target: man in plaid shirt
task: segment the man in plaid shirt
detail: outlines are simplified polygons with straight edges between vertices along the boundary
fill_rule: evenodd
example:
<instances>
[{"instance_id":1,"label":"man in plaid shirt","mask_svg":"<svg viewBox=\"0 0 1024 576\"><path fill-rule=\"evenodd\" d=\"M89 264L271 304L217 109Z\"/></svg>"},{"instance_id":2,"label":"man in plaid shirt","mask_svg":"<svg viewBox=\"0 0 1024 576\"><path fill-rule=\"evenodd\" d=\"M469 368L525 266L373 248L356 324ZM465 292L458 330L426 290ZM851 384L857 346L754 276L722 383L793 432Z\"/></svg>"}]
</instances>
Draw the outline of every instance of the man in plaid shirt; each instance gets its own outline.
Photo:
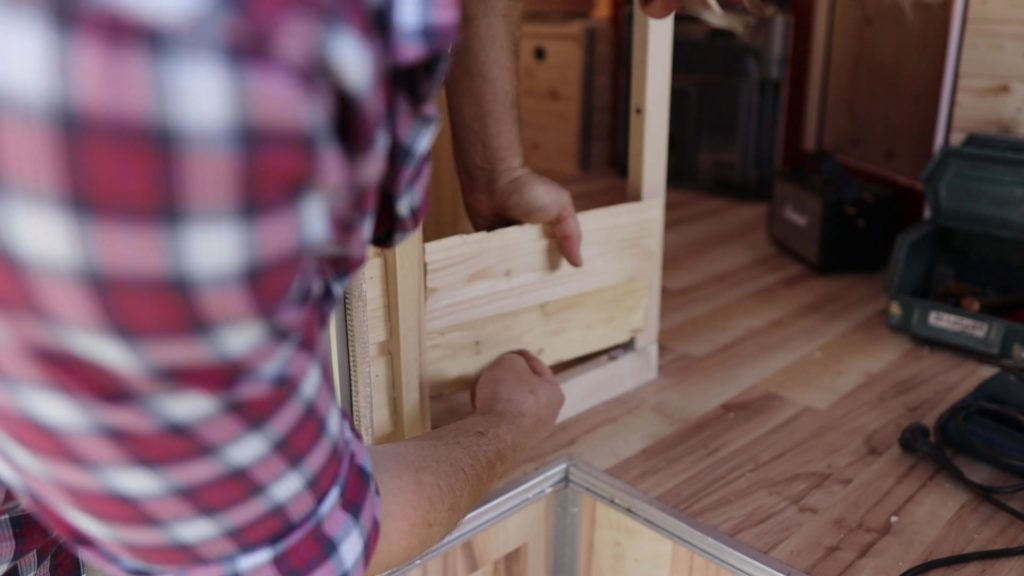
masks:
<instances>
[{"instance_id":1,"label":"man in plaid shirt","mask_svg":"<svg viewBox=\"0 0 1024 576\"><path fill-rule=\"evenodd\" d=\"M316 342L347 278L362 264L368 242L392 245L417 226L423 210L428 157L436 130L435 94L443 79L462 11L466 24L448 85L468 211L478 228L518 221L548 223L568 260L580 265L579 230L569 193L524 168L514 123L514 56L507 39L510 0L377 0L0 0L0 575L80 574L79 556L107 574L271 575L362 574L376 546L372 572L406 561L450 531L521 451L551 430L562 396L548 368L526 353L506 354L480 376L473 416L413 441L365 450L333 400Z\"/></svg>"}]
</instances>

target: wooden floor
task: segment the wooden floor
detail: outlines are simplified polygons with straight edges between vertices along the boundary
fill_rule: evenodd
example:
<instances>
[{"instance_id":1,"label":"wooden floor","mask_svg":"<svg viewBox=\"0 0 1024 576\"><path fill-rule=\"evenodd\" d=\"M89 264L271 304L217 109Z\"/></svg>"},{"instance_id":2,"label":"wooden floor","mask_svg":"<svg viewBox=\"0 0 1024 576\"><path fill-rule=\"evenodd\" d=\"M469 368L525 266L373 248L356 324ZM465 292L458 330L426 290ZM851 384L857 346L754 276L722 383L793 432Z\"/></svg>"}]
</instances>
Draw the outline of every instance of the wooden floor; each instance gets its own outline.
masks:
<instances>
[{"instance_id":1,"label":"wooden floor","mask_svg":"<svg viewBox=\"0 0 1024 576\"><path fill-rule=\"evenodd\" d=\"M895 442L903 426L915 420L930 421L994 370L959 355L918 345L886 328L881 275L820 278L775 249L767 239L765 206L673 191L668 200L664 288L661 377L654 383L569 421L532 454L522 473L567 453L606 470L662 502L792 566L815 576L895 574L924 559L973 549L1024 544L1024 529L974 498L930 465L902 454ZM942 574L1024 575L1024 561L1011 561L942 572Z\"/></svg>"}]
</instances>

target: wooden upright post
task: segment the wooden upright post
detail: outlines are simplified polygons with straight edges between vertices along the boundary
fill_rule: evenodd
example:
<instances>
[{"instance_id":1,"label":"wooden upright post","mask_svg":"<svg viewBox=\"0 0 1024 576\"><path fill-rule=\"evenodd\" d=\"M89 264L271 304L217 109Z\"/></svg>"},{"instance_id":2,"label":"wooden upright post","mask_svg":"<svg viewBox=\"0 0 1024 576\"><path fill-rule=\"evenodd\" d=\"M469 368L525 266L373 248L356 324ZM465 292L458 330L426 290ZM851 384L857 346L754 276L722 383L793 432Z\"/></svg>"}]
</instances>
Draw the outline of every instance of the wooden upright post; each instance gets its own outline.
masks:
<instances>
[{"instance_id":1,"label":"wooden upright post","mask_svg":"<svg viewBox=\"0 0 1024 576\"><path fill-rule=\"evenodd\" d=\"M641 8L638 0L634 1L632 64L632 92L629 161L629 193L632 200L658 200L664 205L667 181L674 28L674 18L668 18L657 20L647 17ZM636 346L640 350L657 344L660 324L662 267L664 236L664 209L661 224L655 232L658 236L657 271L652 279L646 328L637 339Z\"/></svg>"}]
</instances>

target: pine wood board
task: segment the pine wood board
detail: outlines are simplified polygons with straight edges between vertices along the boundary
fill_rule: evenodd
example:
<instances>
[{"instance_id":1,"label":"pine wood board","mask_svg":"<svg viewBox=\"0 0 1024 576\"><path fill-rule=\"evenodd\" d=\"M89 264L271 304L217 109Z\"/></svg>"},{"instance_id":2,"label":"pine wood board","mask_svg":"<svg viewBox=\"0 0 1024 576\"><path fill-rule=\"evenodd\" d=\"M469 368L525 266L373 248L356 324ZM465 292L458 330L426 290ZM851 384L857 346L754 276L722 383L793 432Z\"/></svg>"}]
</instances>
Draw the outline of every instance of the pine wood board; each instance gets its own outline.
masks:
<instances>
[{"instance_id":1,"label":"pine wood board","mask_svg":"<svg viewBox=\"0 0 1024 576\"><path fill-rule=\"evenodd\" d=\"M439 330L429 330L425 336L424 378L429 382L432 395L444 395L470 388L481 370L505 352L512 350L529 350L550 365L557 364L626 343L638 334L645 324L649 281L637 279L565 298L542 303L506 313L489 316Z\"/></svg>"},{"instance_id":2,"label":"pine wood board","mask_svg":"<svg viewBox=\"0 0 1024 576\"><path fill-rule=\"evenodd\" d=\"M566 361L628 342L645 328L649 319L652 280L658 267L658 231L664 206L654 199L581 212L585 267L576 270L563 260L541 226L527 225L441 240L426 244L425 376L434 395L442 395L468 388L480 370L501 353L516 349L529 349L551 364Z\"/></svg>"},{"instance_id":3,"label":"pine wood board","mask_svg":"<svg viewBox=\"0 0 1024 576\"><path fill-rule=\"evenodd\" d=\"M428 243L425 247L426 279L426 329L428 333L475 320L510 312L633 280L648 278L657 265L651 258L658 253L658 239L651 232L660 222L663 206L657 200L606 207L581 213L580 220L584 237L583 245L584 269L575 269L563 260L541 225L523 225L495 231L454 237Z\"/></svg>"}]
</instances>

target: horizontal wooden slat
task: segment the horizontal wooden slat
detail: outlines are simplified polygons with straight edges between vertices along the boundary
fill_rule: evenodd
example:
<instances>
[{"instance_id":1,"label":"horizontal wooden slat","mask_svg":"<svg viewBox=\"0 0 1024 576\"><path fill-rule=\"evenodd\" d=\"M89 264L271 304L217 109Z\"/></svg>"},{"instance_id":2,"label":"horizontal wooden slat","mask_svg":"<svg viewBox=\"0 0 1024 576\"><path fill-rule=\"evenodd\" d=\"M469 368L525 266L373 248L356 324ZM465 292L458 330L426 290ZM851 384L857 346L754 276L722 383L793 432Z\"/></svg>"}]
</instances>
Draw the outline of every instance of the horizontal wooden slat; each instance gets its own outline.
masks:
<instances>
[{"instance_id":1,"label":"horizontal wooden slat","mask_svg":"<svg viewBox=\"0 0 1024 576\"><path fill-rule=\"evenodd\" d=\"M659 236L650 232L661 223L662 201L654 200L624 204L581 213L580 220L584 235L583 252L585 267L576 270L563 260L541 226L531 225L518 226L493 232L454 237L426 244L425 250L427 290L425 328L428 334L469 322L495 316L637 279L648 279L660 264L657 244Z\"/></svg>"},{"instance_id":2,"label":"horizontal wooden slat","mask_svg":"<svg viewBox=\"0 0 1024 576\"><path fill-rule=\"evenodd\" d=\"M571 297L544 303L428 333L425 344L425 376L430 384L432 395L445 394L469 387L482 369L504 352L520 349L530 350L547 363L554 364L573 359L627 342L643 328L648 300L648 281L634 280Z\"/></svg>"}]
</instances>

